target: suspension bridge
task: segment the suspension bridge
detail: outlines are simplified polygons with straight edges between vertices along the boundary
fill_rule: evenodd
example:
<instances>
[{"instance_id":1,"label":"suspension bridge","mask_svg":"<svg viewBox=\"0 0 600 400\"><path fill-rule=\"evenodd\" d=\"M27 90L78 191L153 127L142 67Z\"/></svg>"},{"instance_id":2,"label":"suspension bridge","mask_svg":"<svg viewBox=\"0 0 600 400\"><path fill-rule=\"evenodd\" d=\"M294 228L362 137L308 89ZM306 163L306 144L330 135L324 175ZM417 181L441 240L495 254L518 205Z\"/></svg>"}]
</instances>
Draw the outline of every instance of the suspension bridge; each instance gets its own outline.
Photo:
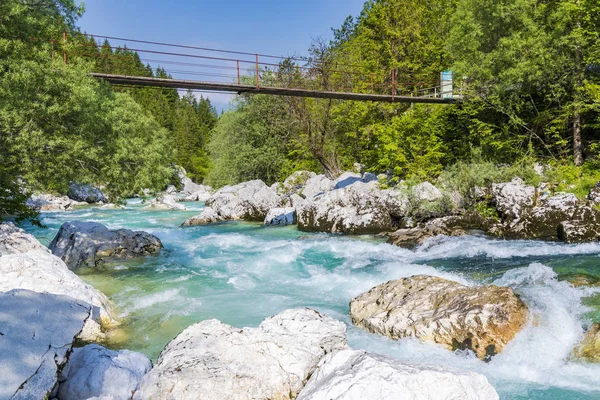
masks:
<instances>
[{"instance_id":1,"label":"suspension bridge","mask_svg":"<svg viewBox=\"0 0 600 400\"><path fill-rule=\"evenodd\" d=\"M74 57L94 59L97 69L91 75L115 85L130 87L144 87L186 89L205 92L219 92L239 94L248 93L328 99L415 103L454 103L463 97L455 93L451 79L441 73L439 81L434 85L418 82L399 81L397 68L385 71L358 65L335 63L325 57L288 57L151 41L102 35L81 34L79 38L68 40L66 32L62 40L62 50L58 48L56 41L52 41L52 61L61 50L64 64ZM101 66L135 54L144 65L148 65L152 71L118 74L101 71ZM159 67L169 77L155 77L153 71Z\"/></svg>"}]
</instances>

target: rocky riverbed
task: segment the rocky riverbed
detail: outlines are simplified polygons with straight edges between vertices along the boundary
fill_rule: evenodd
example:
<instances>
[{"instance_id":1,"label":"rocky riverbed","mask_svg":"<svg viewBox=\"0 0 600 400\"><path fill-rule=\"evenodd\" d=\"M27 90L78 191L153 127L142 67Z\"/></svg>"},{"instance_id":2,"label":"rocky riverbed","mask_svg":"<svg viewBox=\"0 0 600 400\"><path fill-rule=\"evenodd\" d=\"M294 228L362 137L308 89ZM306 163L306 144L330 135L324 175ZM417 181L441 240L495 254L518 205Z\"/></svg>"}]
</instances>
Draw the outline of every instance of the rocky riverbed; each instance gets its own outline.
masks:
<instances>
[{"instance_id":1,"label":"rocky riverbed","mask_svg":"<svg viewBox=\"0 0 600 400\"><path fill-rule=\"evenodd\" d=\"M392 398L389 394L408 390L417 398L596 398L600 390L596 320L600 314L598 261L600 246L588 235L584 244L561 244L558 232L565 214L576 227L580 210L595 209L593 204L560 194L541 195L517 180L506 184L511 190L490 188L486 202L497 209L497 218L472 217L457 206L440 213L433 205L450 195L430 184L409 188L385 189L370 175L347 174L336 181L305 172L270 188L258 180L212 193L205 203L191 201L190 193L170 193L182 207L149 207L138 199L114 210L97 205L41 214L47 229L25 226L42 244L23 232L3 224L0 247L3 276L3 304L23 304L26 310L44 313L47 303L73 310L39 322L38 339L30 357L46 367L43 381L52 396L63 399L109 395L115 398L160 398L175 392L176 398L289 398L310 399L349 398ZM509 227L520 225L532 215L551 215L558 224L555 237L547 223L544 241L500 239ZM1 331L10 333L1 345L15 349L27 342L17 334L33 323L24 310L8 305ZM32 354L45 343L56 349L49 365L46 353ZM4 358L2 370L15 369L19 362ZM71 282L68 290L45 275ZM203 388L213 388L198 397L198 375ZM415 240L400 239L408 229ZM32 388L16 381L18 391ZM364 236L338 236L330 233L360 234ZM54 256L42 246L52 244ZM585 227L587 233L596 228L593 223ZM62 337L44 334L58 330ZM200 226L188 222L204 218Z\"/></svg>"}]
</instances>

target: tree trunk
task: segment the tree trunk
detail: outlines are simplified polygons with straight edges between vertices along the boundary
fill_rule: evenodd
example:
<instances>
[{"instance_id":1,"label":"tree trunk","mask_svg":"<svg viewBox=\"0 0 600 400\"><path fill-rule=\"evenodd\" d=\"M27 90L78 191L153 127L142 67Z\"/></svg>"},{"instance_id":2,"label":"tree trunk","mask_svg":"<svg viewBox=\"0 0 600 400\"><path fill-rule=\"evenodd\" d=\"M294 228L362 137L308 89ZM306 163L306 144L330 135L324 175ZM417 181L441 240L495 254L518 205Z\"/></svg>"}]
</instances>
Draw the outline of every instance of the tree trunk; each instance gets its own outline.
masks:
<instances>
[{"instance_id":1,"label":"tree trunk","mask_svg":"<svg viewBox=\"0 0 600 400\"><path fill-rule=\"evenodd\" d=\"M583 163L583 149L581 135L581 115L577 106L576 106L573 117L573 150L574 164L577 166L581 166Z\"/></svg>"}]
</instances>

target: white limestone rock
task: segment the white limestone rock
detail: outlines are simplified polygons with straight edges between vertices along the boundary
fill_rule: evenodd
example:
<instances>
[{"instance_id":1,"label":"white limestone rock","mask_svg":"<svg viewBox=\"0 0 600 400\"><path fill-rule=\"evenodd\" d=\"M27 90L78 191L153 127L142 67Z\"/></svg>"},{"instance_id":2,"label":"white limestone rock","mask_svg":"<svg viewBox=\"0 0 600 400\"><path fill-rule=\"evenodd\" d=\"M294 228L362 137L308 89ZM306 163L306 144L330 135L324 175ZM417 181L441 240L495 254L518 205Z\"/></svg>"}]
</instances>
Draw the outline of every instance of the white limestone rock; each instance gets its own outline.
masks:
<instances>
[{"instance_id":1,"label":"white limestone rock","mask_svg":"<svg viewBox=\"0 0 600 400\"><path fill-rule=\"evenodd\" d=\"M340 189L345 188L357 182L364 182L361 174L352 172L345 172L337 178L334 182L334 189Z\"/></svg>"},{"instance_id":2,"label":"white limestone rock","mask_svg":"<svg viewBox=\"0 0 600 400\"><path fill-rule=\"evenodd\" d=\"M346 187L330 191L312 201L305 201L296 208L299 228L303 230L338 233L361 234L379 233L394 230L395 222L403 215L404 209L401 198L396 196L394 191L381 191L377 182L366 183L362 182L356 182Z\"/></svg>"},{"instance_id":3,"label":"white limestone rock","mask_svg":"<svg viewBox=\"0 0 600 400\"><path fill-rule=\"evenodd\" d=\"M524 184L523 180L517 177L510 182L502 183L493 183L491 189L493 201L495 204L498 211L505 217L509 219L515 219L519 218L524 210L534 206L535 196L535 187Z\"/></svg>"},{"instance_id":4,"label":"white limestone rock","mask_svg":"<svg viewBox=\"0 0 600 400\"><path fill-rule=\"evenodd\" d=\"M70 297L45 293L39 293L27 290L12 290L0 294L0 398L15 400L45 399L52 398L57 384L59 371L66 361L75 338L79 334L90 315L90 306ZM4 261L0 260L1 269Z\"/></svg>"},{"instance_id":5,"label":"white limestone rock","mask_svg":"<svg viewBox=\"0 0 600 400\"><path fill-rule=\"evenodd\" d=\"M295 208L291 207L284 208L274 208L269 211L264 221L264 225L294 225L296 222L296 213Z\"/></svg>"},{"instance_id":6,"label":"white limestone rock","mask_svg":"<svg viewBox=\"0 0 600 400\"><path fill-rule=\"evenodd\" d=\"M276 184L276 190L280 195L292 192L296 192L303 188L309 180L317 176L314 172L308 171L296 171L286 178L282 184Z\"/></svg>"},{"instance_id":7,"label":"white limestone rock","mask_svg":"<svg viewBox=\"0 0 600 400\"><path fill-rule=\"evenodd\" d=\"M162 194L157 197L149 203L149 205L145 208L149 209L164 210L175 210L184 211L188 209L183 205L178 203L178 199L172 194Z\"/></svg>"},{"instance_id":8,"label":"white limestone rock","mask_svg":"<svg viewBox=\"0 0 600 400\"><path fill-rule=\"evenodd\" d=\"M142 231L134 231L127 229L110 230L102 224L91 222L72 221L63 224L49 246L53 254L59 257L73 270L82 267L95 267L107 260L146 256L158 252L163 246L160 240L155 236Z\"/></svg>"},{"instance_id":9,"label":"white limestone rock","mask_svg":"<svg viewBox=\"0 0 600 400\"><path fill-rule=\"evenodd\" d=\"M301 195L308 200L312 200L321 195L334 189L334 182L329 179L324 175L317 175L307 180L304 186L301 190Z\"/></svg>"},{"instance_id":10,"label":"white limestone rock","mask_svg":"<svg viewBox=\"0 0 600 400\"><path fill-rule=\"evenodd\" d=\"M198 323L187 328L166 346L162 352L155 367L143 377L134 399L223 400L294 399L316 368L322 357L329 353L346 347L345 324L308 309L285 310L276 316L268 318L257 328L235 328L213 319Z\"/></svg>"},{"instance_id":11,"label":"white limestone rock","mask_svg":"<svg viewBox=\"0 0 600 400\"><path fill-rule=\"evenodd\" d=\"M26 205L30 207L39 211L71 211L74 207L87 205L89 203L83 202L75 201L66 196L55 196L51 194L34 194L26 201Z\"/></svg>"},{"instance_id":12,"label":"white limestone rock","mask_svg":"<svg viewBox=\"0 0 600 400\"><path fill-rule=\"evenodd\" d=\"M407 337L415 337L425 342L431 342L440 344L451 350L470 349L481 359L488 360L503 349L506 345L526 324L528 313L527 307L509 287L488 286L472 287L438 277L419 275L387 282L377 286L353 299L350 303L350 315L353 323L371 332L381 334L395 340Z\"/></svg>"},{"instance_id":13,"label":"white limestone rock","mask_svg":"<svg viewBox=\"0 0 600 400\"><path fill-rule=\"evenodd\" d=\"M143 354L127 350L116 351L107 349L97 344L93 344L80 348L75 348L71 354L68 361L61 374L59 381L58 399L81 399L98 398L116 400L129 400L137 389L141 379L152 367L151 361Z\"/></svg>"},{"instance_id":14,"label":"white limestone rock","mask_svg":"<svg viewBox=\"0 0 600 400\"><path fill-rule=\"evenodd\" d=\"M108 203L108 199L101 190L88 184L79 184L74 182L70 184L69 189L67 195L70 199L80 202L91 203Z\"/></svg>"},{"instance_id":15,"label":"white limestone rock","mask_svg":"<svg viewBox=\"0 0 600 400\"><path fill-rule=\"evenodd\" d=\"M459 370L441 366L402 363L398 360L360 350L348 349L329 354L321 361L319 369L314 373L296 400L359 400L366 399L389 400L401 399L422 400L497 400L499 396L484 376L473 372Z\"/></svg>"},{"instance_id":16,"label":"white limestone rock","mask_svg":"<svg viewBox=\"0 0 600 400\"><path fill-rule=\"evenodd\" d=\"M31 235L27 233L22 229L9 222L0 224L0 256L4 255L28 252L32 250L40 250L49 252L50 251Z\"/></svg>"},{"instance_id":17,"label":"white limestone rock","mask_svg":"<svg viewBox=\"0 0 600 400\"><path fill-rule=\"evenodd\" d=\"M278 206L280 202L280 198L275 191L259 179L232 186L226 186L220 189L207 200L205 204L212 209L220 221L235 220L239 220L258 221L263 222L269 210ZM202 215L193 217L184 222L184 226L204 224L207 219Z\"/></svg>"},{"instance_id":18,"label":"white limestone rock","mask_svg":"<svg viewBox=\"0 0 600 400\"><path fill-rule=\"evenodd\" d=\"M88 322L89 326L84 330L82 339L93 341L103 338L99 328L109 328L117 325L111 305L106 296L86 283L71 271L67 267L61 259L44 250L32 250L28 252L0 256L0 293L16 289L23 289L41 293L47 293L68 296L82 303L91 305L91 317Z\"/></svg>"},{"instance_id":19,"label":"white limestone rock","mask_svg":"<svg viewBox=\"0 0 600 400\"><path fill-rule=\"evenodd\" d=\"M432 202L441 200L444 196L441 190L429 182L422 182L412 187L411 191L413 196L416 201L421 202Z\"/></svg>"}]
</instances>

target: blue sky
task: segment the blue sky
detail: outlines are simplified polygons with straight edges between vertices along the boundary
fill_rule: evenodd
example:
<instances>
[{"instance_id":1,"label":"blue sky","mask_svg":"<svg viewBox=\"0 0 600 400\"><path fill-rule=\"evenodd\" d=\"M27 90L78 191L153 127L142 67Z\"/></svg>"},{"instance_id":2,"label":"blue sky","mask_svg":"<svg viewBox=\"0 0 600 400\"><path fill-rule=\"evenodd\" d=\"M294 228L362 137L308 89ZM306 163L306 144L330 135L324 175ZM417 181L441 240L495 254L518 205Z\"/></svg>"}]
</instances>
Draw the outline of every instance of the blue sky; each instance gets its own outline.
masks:
<instances>
[{"instance_id":1,"label":"blue sky","mask_svg":"<svg viewBox=\"0 0 600 400\"><path fill-rule=\"evenodd\" d=\"M287 56L294 55L306 55L312 39L321 37L327 39L332 38L331 27L339 27L348 15L359 15L365 0L302 0L298 1L268 0L224 0L218 1L194 0L159 1L155 0L85 0L86 13L79 22L80 28L91 34L121 37L240 51ZM231 96L208 94L212 101L220 110L227 104Z\"/></svg>"}]
</instances>

